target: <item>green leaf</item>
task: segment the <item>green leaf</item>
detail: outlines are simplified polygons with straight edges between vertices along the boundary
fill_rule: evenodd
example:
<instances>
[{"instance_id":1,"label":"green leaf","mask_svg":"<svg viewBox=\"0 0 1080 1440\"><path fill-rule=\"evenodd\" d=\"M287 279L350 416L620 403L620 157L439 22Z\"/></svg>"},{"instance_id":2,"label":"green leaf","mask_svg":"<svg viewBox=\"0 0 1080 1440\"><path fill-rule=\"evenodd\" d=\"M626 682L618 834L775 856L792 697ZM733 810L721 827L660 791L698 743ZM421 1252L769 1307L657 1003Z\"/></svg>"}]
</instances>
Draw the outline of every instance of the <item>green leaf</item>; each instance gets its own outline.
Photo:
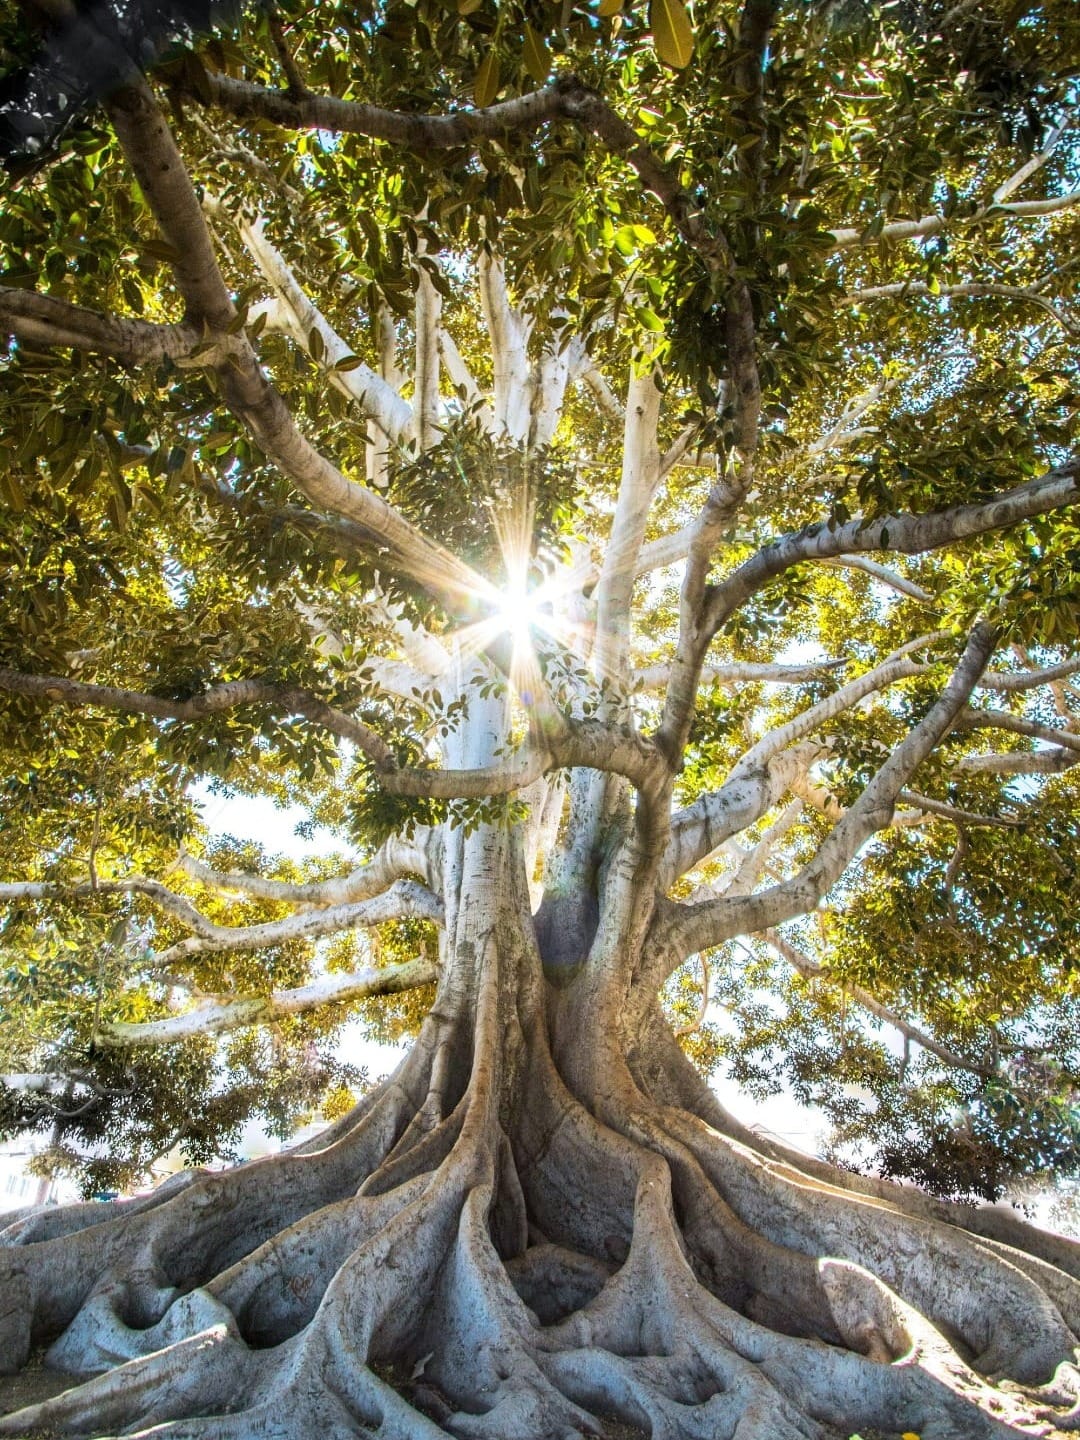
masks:
<instances>
[{"instance_id":1,"label":"green leaf","mask_svg":"<svg viewBox=\"0 0 1080 1440\"><path fill-rule=\"evenodd\" d=\"M650 0L649 21L653 34L656 53L662 62L676 69L686 68L692 58L694 39L688 13L682 0Z\"/></svg>"},{"instance_id":2,"label":"green leaf","mask_svg":"<svg viewBox=\"0 0 1080 1440\"><path fill-rule=\"evenodd\" d=\"M525 67L531 77L539 85L543 85L547 79L551 65L550 56L545 41L526 20L524 27L524 36L523 55Z\"/></svg>"},{"instance_id":3,"label":"green leaf","mask_svg":"<svg viewBox=\"0 0 1080 1440\"><path fill-rule=\"evenodd\" d=\"M474 83L474 103L477 108L485 108L493 102L498 92L500 80L497 52L492 48L478 70Z\"/></svg>"},{"instance_id":4,"label":"green leaf","mask_svg":"<svg viewBox=\"0 0 1080 1440\"><path fill-rule=\"evenodd\" d=\"M623 7L623 0L601 0L597 11L601 17L606 18L612 17L620 13Z\"/></svg>"},{"instance_id":5,"label":"green leaf","mask_svg":"<svg viewBox=\"0 0 1080 1440\"><path fill-rule=\"evenodd\" d=\"M122 292L125 300L130 309L137 315L142 315L144 311L144 299L141 287L128 276L122 282Z\"/></svg>"},{"instance_id":6,"label":"green leaf","mask_svg":"<svg viewBox=\"0 0 1080 1440\"><path fill-rule=\"evenodd\" d=\"M312 358L317 364L321 361L325 353L325 346L322 334L317 327L313 327L309 333L309 351Z\"/></svg>"},{"instance_id":7,"label":"green leaf","mask_svg":"<svg viewBox=\"0 0 1080 1440\"><path fill-rule=\"evenodd\" d=\"M349 354L336 361L332 368L335 372L342 373L349 372L361 367L365 363L359 356Z\"/></svg>"},{"instance_id":8,"label":"green leaf","mask_svg":"<svg viewBox=\"0 0 1080 1440\"><path fill-rule=\"evenodd\" d=\"M13 472L5 466L0 469L0 488L14 513L22 513L26 507L24 495Z\"/></svg>"}]
</instances>

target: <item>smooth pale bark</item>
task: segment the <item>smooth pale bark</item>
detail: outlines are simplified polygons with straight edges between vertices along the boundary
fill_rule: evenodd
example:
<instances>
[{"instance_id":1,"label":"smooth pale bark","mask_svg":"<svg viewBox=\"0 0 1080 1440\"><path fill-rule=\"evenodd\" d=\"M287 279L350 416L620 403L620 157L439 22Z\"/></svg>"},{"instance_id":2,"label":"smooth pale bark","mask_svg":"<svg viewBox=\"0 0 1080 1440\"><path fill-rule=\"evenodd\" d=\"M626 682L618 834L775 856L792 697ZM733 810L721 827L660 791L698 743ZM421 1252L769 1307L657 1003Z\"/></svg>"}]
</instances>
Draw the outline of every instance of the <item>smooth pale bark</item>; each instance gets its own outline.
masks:
<instances>
[{"instance_id":1,"label":"smooth pale bark","mask_svg":"<svg viewBox=\"0 0 1080 1440\"><path fill-rule=\"evenodd\" d=\"M646 525L660 479L660 461L657 432L661 395L657 376L652 372L631 376L625 410L622 471L613 522L596 590L596 636L594 662L597 673L617 687L626 687L630 681L627 668L630 628L630 607L638 558L642 547Z\"/></svg>"},{"instance_id":2,"label":"smooth pale bark","mask_svg":"<svg viewBox=\"0 0 1080 1440\"><path fill-rule=\"evenodd\" d=\"M407 438L413 424L413 409L399 394L385 373L378 374L365 364L354 364L345 372L335 368L345 359L356 360L352 348L330 325L302 288L293 272L267 235L265 219L260 216L251 221L241 218L236 221L236 229L263 276L280 302L285 316L284 325L296 343L307 353L311 353L313 333L319 335L319 362L325 370L328 383L356 402L387 439L399 443ZM211 214L220 213L220 204L209 209Z\"/></svg>"},{"instance_id":3,"label":"smooth pale bark","mask_svg":"<svg viewBox=\"0 0 1080 1440\"><path fill-rule=\"evenodd\" d=\"M251 998L201 999L193 1008L165 1018L144 1022L115 1022L101 1026L95 1036L98 1044L117 1048L168 1045L194 1036L214 1034L247 1026L265 1024L332 1005L397 993L434 983L438 974L436 966L424 958L398 965L325 975L306 985Z\"/></svg>"},{"instance_id":4,"label":"smooth pale bark","mask_svg":"<svg viewBox=\"0 0 1080 1440\"><path fill-rule=\"evenodd\" d=\"M407 840L391 836L368 863L357 867L345 876L318 881L296 883L270 879L244 872L219 872L201 862L197 857L184 853L178 864L188 876L215 891L304 905L338 905L365 901L388 890L394 882L411 874L419 874L429 885L434 883L431 851L435 848L433 834L418 826Z\"/></svg>"},{"instance_id":5,"label":"smooth pale bark","mask_svg":"<svg viewBox=\"0 0 1080 1440\"><path fill-rule=\"evenodd\" d=\"M843 815L811 861L791 879L779 883L753 896L731 900L719 899L687 908L665 931L658 971L670 970L682 959L738 934L772 928L793 916L809 912L838 878L867 838L891 821L896 798L919 765L950 730L993 652L997 636L990 626L980 623L974 630L953 676L928 714L889 756L854 804Z\"/></svg>"},{"instance_id":6,"label":"smooth pale bark","mask_svg":"<svg viewBox=\"0 0 1080 1440\"><path fill-rule=\"evenodd\" d=\"M425 246L421 244L414 259L413 265L416 288L414 311L414 387L412 439L420 453L429 450L436 443L440 430L439 383L440 367L438 338L442 298L434 283L431 271L437 268L437 260L427 255Z\"/></svg>"},{"instance_id":7,"label":"smooth pale bark","mask_svg":"<svg viewBox=\"0 0 1080 1440\"><path fill-rule=\"evenodd\" d=\"M876 244L882 240L894 242L932 237L954 225L964 226L996 217L1021 219L1042 217L1070 209L1080 203L1080 190L1072 190L1047 199L1010 202L993 201L988 205L979 208L969 215L948 217L941 214L929 214L914 220L891 221L873 232L847 227L831 231L834 249L842 250L863 244Z\"/></svg>"}]
</instances>

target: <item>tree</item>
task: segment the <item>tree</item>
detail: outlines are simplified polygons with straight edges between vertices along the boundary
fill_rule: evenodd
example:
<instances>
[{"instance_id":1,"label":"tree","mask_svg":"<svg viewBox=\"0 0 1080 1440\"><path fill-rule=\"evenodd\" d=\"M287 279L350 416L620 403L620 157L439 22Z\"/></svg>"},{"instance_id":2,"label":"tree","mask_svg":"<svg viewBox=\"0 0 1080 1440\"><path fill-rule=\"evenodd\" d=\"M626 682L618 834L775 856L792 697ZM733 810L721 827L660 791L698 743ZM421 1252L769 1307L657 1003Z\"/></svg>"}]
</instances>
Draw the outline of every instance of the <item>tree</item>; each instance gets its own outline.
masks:
<instances>
[{"instance_id":1,"label":"tree","mask_svg":"<svg viewBox=\"0 0 1080 1440\"><path fill-rule=\"evenodd\" d=\"M6 205L0 315L12 339L3 370L5 869L9 1121L154 1147L179 1128L197 1161L266 1085L283 1121L321 1090L345 1002L404 993L392 1025L423 1017L410 1057L314 1143L225 1173L187 1172L141 1201L28 1212L4 1232L0 1355L16 1368L39 1342L86 1383L0 1421L0 1431L214 1435L826 1437L872 1428L946 1438L1045 1433L1076 1420L1077 1246L1019 1222L791 1153L727 1116L686 1056L735 1049L746 1077L764 1085L782 1043L806 1087L823 1064L848 1137L951 1194L996 1187L995 1155L1070 1163L1075 958L1077 581L1075 69L1080 33L1072 6L715 5L590 8L389 2L265 12L109 95L103 120L50 128ZM295 795L365 858L292 870L250 847L206 848L188 786L198 776L238 790ZM701 968L734 1013L736 1042L697 1024ZM858 1123L835 1086L857 1081L888 1102ZM158 1130L137 1106L190 1082ZM221 1094L220 1034L247 1093ZM911 1154L911 1122L936 1138L934 1154ZM941 1105L960 1095L969 1111L949 1128Z\"/></svg>"}]
</instances>

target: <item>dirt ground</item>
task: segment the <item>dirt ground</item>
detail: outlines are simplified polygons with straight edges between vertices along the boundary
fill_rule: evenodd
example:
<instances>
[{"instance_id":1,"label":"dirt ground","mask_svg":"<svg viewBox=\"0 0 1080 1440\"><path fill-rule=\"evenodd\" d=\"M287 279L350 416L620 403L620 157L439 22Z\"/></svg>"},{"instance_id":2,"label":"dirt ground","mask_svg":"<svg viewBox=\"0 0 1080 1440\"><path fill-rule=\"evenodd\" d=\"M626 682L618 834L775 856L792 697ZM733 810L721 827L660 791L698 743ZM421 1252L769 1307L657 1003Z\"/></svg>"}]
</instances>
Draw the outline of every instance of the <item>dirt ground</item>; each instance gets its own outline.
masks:
<instances>
[{"instance_id":1,"label":"dirt ground","mask_svg":"<svg viewBox=\"0 0 1080 1440\"><path fill-rule=\"evenodd\" d=\"M11 1376L0 1376L0 1416L29 1405L40 1402L62 1392L76 1382L76 1377L61 1371L46 1368L42 1362L42 1356L38 1354L32 1357L29 1363L19 1374ZM37 1431L28 1433L26 1440L49 1440L48 1432Z\"/></svg>"}]
</instances>

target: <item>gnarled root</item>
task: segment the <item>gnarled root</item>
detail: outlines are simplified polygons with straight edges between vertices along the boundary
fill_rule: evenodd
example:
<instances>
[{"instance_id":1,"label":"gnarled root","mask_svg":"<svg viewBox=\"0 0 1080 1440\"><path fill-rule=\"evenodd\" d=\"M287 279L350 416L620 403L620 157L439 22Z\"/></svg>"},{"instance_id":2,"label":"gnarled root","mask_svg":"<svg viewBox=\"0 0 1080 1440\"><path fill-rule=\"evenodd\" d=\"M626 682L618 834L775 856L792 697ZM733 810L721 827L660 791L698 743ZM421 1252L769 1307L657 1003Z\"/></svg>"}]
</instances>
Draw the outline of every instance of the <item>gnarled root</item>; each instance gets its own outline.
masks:
<instances>
[{"instance_id":1,"label":"gnarled root","mask_svg":"<svg viewBox=\"0 0 1080 1440\"><path fill-rule=\"evenodd\" d=\"M535 991L504 974L507 937L478 926L469 951L477 975L489 977L472 1010L459 1004L430 1017L412 1058L321 1150L288 1153L220 1176L196 1175L138 1204L26 1217L9 1231L0 1256L8 1357L24 1354L31 1341L52 1341L52 1362L91 1378L56 1397L0 1419L0 1434L129 1434L233 1440L367 1435L382 1440L565 1440L582 1436L649 1436L656 1440L832 1440L870 1429L947 1440L1058 1434L1080 1417L1075 1329L1080 1302L1072 1249L1050 1252L1021 1226L985 1236L970 1216L925 1199L762 1150L711 1122L661 1055L648 1078L604 1056L604 1087L592 1094L574 1064L572 1093L553 1057Z\"/></svg>"}]
</instances>

